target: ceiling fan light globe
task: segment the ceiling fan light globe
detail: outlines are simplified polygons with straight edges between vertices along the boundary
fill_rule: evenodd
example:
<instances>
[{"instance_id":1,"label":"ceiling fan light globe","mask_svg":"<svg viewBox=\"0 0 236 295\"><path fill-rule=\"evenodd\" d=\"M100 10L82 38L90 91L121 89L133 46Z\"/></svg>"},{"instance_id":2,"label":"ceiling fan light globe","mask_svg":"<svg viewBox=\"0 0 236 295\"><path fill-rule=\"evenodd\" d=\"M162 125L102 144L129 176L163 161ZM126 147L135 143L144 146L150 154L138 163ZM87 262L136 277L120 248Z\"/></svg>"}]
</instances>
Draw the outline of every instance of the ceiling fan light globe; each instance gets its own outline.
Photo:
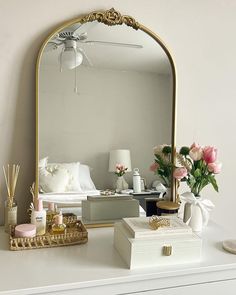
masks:
<instances>
[{"instance_id":1,"label":"ceiling fan light globe","mask_svg":"<svg viewBox=\"0 0 236 295\"><path fill-rule=\"evenodd\" d=\"M61 57L58 57L61 59L61 63L62 69L73 69L81 64L83 60L83 56L80 52L76 51L75 53L74 49L70 48L72 49L66 49L61 53Z\"/></svg>"}]
</instances>

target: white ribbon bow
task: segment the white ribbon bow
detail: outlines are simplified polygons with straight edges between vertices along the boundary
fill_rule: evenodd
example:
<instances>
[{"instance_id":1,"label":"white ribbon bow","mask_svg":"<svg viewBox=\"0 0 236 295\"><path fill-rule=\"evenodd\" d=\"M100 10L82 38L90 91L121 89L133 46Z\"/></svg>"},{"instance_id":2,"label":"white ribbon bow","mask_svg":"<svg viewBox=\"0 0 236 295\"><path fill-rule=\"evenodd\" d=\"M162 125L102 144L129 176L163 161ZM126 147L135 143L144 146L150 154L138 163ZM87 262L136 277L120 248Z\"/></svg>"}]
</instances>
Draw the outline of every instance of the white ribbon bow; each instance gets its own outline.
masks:
<instances>
[{"instance_id":1,"label":"white ribbon bow","mask_svg":"<svg viewBox=\"0 0 236 295\"><path fill-rule=\"evenodd\" d=\"M215 207L213 203L210 200L206 199L205 200L199 199L196 198L193 193L189 192L186 192L181 195L181 200L182 200L193 205L199 206L200 209L202 213L203 226L206 226L209 218L209 212ZM188 220L187 219L186 224L190 224L189 223L192 217L191 215Z\"/></svg>"}]
</instances>

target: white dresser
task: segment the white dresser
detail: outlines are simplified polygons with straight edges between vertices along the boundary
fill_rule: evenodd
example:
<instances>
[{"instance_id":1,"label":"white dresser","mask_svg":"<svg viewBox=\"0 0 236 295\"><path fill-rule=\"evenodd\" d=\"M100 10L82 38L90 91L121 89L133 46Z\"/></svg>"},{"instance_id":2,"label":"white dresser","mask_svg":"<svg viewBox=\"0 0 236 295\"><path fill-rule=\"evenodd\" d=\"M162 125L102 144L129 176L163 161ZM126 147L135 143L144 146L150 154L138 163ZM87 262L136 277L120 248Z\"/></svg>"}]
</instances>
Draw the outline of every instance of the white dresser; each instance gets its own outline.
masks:
<instances>
[{"instance_id":1,"label":"white dresser","mask_svg":"<svg viewBox=\"0 0 236 295\"><path fill-rule=\"evenodd\" d=\"M236 237L236 236L228 234L215 224L211 223L203 233L203 246L202 261L198 263L158 268L145 268L138 270L129 270L113 247L113 228L89 229L89 242L84 245L64 247L49 249L17 251L8 251L8 238L1 227L0 236L0 294L55 294L104 295L122 294L163 295L186 295L213 294L236 295L236 256L226 252L222 249L222 240Z\"/></svg>"}]
</instances>

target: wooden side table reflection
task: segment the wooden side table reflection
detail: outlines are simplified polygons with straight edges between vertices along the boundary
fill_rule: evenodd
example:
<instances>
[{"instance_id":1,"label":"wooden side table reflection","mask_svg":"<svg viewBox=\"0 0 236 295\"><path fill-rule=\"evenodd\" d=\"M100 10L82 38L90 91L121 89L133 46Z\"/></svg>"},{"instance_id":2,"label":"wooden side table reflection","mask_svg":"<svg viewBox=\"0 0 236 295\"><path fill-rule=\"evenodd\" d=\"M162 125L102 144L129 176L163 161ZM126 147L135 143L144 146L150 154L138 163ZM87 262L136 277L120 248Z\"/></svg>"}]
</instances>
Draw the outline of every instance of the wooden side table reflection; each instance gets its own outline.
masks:
<instances>
[{"instance_id":1,"label":"wooden side table reflection","mask_svg":"<svg viewBox=\"0 0 236 295\"><path fill-rule=\"evenodd\" d=\"M147 213L147 209L151 207L150 206L147 207L147 200L152 201L150 200L154 200L156 202L160 200L159 195L160 197L160 193L156 192L144 191L140 193L132 193L133 198L139 200L141 208L142 207ZM149 205L150 205L150 203L148 204ZM147 216L149 216L148 214Z\"/></svg>"}]
</instances>

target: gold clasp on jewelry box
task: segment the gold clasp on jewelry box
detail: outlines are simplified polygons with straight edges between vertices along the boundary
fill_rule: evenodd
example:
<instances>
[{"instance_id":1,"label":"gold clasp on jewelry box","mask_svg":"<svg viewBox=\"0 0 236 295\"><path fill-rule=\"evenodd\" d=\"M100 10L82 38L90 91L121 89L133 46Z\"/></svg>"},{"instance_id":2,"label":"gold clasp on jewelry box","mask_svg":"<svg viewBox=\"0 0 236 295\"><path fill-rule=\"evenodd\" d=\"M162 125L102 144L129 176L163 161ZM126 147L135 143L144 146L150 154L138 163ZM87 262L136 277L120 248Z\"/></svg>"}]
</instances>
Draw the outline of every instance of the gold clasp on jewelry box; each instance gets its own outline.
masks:
<instances>
[{"instance_id":1,"label":"gold clasp on jewelry box","mask_svg":"<svg viewBox=\"0 0 236 295\"><path fill-rule=\"evenodd\" d=\"M163 246L163 255L166 256L170 256L172 253L172 246L170 245L167 245Z\"/></svg>"}]
</instances>

